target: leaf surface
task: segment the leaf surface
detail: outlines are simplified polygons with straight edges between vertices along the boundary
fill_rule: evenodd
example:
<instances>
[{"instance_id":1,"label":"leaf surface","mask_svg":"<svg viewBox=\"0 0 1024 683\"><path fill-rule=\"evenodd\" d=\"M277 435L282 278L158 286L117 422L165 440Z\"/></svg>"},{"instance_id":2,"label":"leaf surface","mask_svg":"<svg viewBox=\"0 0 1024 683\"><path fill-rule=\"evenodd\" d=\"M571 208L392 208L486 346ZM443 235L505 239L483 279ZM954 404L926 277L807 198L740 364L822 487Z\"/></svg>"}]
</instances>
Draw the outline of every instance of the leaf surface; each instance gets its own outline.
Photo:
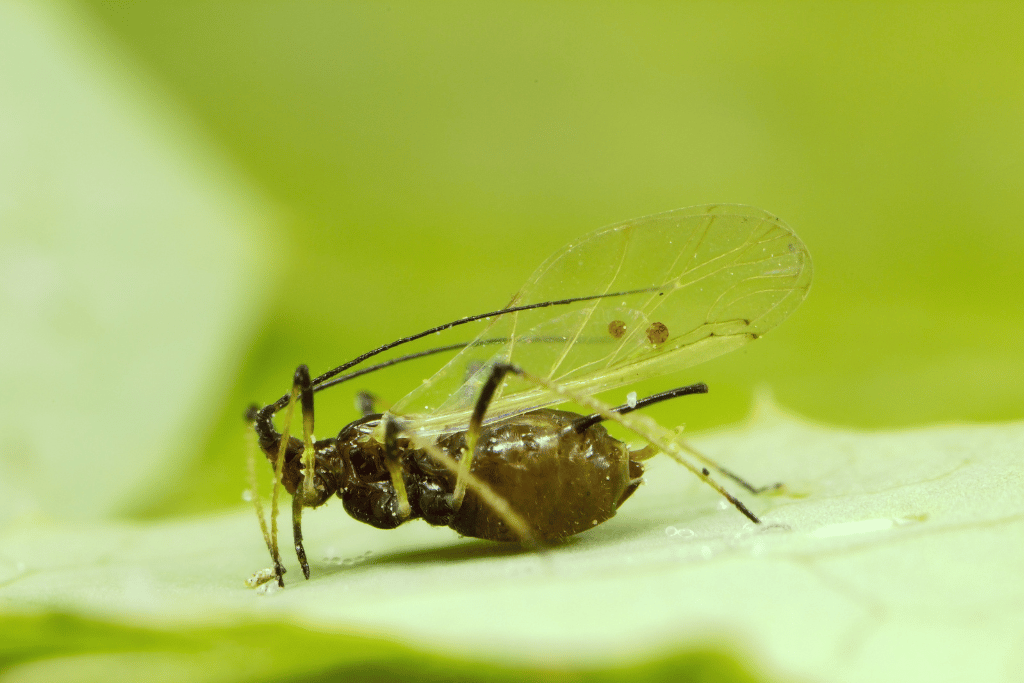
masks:
<instances>
[{"instance_id":1,"label":"leaf surface","mask_svg":"<svg viewBox=\"0 0 1024 683\"><path fill-rule=\"evenodd\" d=\"M766 523L757 529L667 458L652 460L645 485L609 522L541 555L477 540L457 539L450 530L413 523L387 533L348 520L336 503L306 516L306 546L311 555L312 579L306 583L289 557L286 590L262 596L242 586L246 574L267 564L256 523L247 512L149 525L29 525L4 533L4 612L55 611L127 625L143 624L182 636L199 627L238 628L241 623L290 624L347 638L364 633L414 646L430 656L453 656L525 666L599 667L675 652L718 650L735 653L765 675L786 679L862 681L967 678L1010 680L1021 658L1024 555L1024 503L1019 458L1024 449L1024 424L948 427L881 433L850 432L806 424L767 408L748 426L695 440L701 450L758 483L784 479L789 494L747 499ZM286 656L269 640L260 644L269 660Z\"/></svg>"}]
</instances>

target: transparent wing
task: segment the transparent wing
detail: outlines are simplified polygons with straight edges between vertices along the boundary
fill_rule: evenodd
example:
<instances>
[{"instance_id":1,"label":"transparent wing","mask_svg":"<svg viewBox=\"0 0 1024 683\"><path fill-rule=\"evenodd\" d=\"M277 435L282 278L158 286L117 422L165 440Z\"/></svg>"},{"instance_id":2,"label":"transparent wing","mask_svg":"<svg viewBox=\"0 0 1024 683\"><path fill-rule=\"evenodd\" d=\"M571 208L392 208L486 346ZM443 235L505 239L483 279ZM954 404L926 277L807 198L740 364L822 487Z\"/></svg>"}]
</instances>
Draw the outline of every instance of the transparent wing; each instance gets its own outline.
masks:
<instances>
[{"instance_id":1,"label":"transparent wing","mask_svg":"<svg viewBox=\"0 0 1024 683\"><path fill-rule=\"evenodd\" d=\"M421 437L465 428L482 385L496 362L509 362L578 392L596 393L694 365L734 349L762 335L785 319L806 296L811 282L811 261L805 245L780 219L758 208L736 205L710 205L675 210L606 227L573 242L544 262L508 306L608 294L598 299L495 316L479 336L432 377L397 403L390 412L408 419L411 430ZM499 390L487 413L490 421L562 401L548 391L512 377Z\"/></svg>"}]
</instances>

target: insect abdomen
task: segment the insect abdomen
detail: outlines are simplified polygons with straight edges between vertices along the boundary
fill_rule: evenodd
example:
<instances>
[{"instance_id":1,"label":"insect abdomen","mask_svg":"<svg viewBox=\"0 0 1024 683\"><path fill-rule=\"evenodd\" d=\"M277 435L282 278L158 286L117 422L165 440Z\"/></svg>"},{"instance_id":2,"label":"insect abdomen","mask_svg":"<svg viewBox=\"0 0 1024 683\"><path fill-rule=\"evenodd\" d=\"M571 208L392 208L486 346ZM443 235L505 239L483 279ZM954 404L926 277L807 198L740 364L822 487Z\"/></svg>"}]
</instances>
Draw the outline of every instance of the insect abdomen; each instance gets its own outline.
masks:
<instances>
[{"instance_id":1,"label":"insect abdomen","mask_svg":"<svg viewBox=\"0 0 1024 683\"><path fill-rule=\"evenodd\" d=\"M610 436L602 425L596 424L577 434L570 426L582 416L565 411L539 410L483 428L478 442L472 468L473 473L484 481L524 519L539 540L554 541L582 532L613 517L618 506L635 487L634 481L643 471L638 462L630 463L628 451L624 444ZM470 492L450 523L451 528L464 535L495 541L521 541L493 511ZM454 434L438 444L450 452L458 454L465 443L465 434Z\"/></svg>"}]
</instances>

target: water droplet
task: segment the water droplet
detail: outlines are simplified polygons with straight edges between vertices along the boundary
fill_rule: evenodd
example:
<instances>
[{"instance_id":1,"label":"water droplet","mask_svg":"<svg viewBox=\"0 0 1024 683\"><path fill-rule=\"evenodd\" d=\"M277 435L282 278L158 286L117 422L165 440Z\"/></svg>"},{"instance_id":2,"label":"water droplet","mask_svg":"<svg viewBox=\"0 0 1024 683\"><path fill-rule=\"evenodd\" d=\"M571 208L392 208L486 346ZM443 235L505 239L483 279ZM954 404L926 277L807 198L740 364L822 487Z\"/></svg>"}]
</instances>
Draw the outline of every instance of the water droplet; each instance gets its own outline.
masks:
<instances>
[{"instance_id":1,"label":"water droplet","mask_svg":"<svg viewBox=\"0 0 1024 683\"><path fill-rule=\"evenodd\" d=\"M627 394L626 403L631 408L635 408L637 404L637 392L633 391Z\"/></svg>"},{"instance_id":2,"label":"water droplet","mask_svg":"<svg viewBox=\"0 0 1024 683\"><path fill-rule=\"evenodd\" d=\"M242 500L246 502L251 502L253 499L253 494L251 489L245 489L242 493Z\"/></svg>"}]
</instances>

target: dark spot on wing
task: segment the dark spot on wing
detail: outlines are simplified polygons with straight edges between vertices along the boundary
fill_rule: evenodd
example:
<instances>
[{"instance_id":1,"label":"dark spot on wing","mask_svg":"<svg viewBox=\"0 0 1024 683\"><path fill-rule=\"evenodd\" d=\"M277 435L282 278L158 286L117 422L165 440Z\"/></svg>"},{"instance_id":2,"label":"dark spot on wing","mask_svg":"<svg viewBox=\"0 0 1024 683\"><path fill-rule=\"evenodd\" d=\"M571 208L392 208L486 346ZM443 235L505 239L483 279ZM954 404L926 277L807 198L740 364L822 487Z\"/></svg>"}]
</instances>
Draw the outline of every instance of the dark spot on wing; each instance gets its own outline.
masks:
<instances>
[{"instance_id":1,"label":"dark spot on wing","mask_svg":"<svg viewBox=\"0 0 1024 683\"><path fill-rule=\"evenodd\" d=\"M658 322L654 322L647 328L646 333L648 339L653 346L660 346L669 338L669 332L667 327L664 323Z\"/></svg>"},{"instance_id":2,"label":"dark spot on wing","mask_svg":"<svg viewBox=\"0 0 1024 683\"><path fill-rule=\"evenodd\" d=\"M623 337L626 331L626 326L624 322L620 320L613 320L608 326L608 331L611 336L616 339L619 339Z\"/></svg>"}]
</instances>

